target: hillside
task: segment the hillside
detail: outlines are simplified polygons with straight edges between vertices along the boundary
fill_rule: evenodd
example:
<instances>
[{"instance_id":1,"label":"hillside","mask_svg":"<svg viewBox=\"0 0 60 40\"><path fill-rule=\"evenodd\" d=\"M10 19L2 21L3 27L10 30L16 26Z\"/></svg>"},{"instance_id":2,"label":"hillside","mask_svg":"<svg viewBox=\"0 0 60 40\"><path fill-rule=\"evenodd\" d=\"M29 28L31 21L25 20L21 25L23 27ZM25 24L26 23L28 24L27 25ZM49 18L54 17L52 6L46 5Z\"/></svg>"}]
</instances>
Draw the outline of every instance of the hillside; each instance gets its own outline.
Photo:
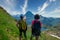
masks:
<instances>
[{"instance_id":1,"label":"hillside","mask_svg":"<svg viewBox=\"0 0 60 40\"><path fill-rule=\"evenodd\" d=\"M18 36L17 33L18 35L18 30L15 24L15 22L13 18L1 7L0 8L0 40L16 40L16 37Z\"/></svg>"}]
</instances>

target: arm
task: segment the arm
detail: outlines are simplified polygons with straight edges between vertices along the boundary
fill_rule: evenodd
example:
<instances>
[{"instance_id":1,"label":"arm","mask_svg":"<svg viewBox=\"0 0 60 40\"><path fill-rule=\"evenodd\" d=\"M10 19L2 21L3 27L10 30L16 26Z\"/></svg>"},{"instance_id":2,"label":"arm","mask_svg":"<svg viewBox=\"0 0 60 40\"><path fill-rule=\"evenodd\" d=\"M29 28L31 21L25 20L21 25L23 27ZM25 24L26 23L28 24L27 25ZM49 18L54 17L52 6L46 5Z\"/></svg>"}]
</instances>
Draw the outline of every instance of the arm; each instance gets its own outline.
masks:
<instances>
[{"instance_id":1,"label":"arm","mask_svg":"<svg viewBox=\"0 0 60 40\"><path fill-rule=\"evenodd\" d=\"M18 28L19 26L19 24L17 20L16 25Z\"/></svg>"},{"instance_id":2,"label":"arm","mask_svg":"<svg viewBox=\"0 0 60 40\"><path fill-rule=\"evenodd\" d=\"M40 27L42 27L42 23L40 21Z\"/></svg>"},{"instance_id":3,"label":"arm","mask_svg":"<svg viewBox=\"0 0 60 40\"><path fill-rule=\"evenodd\" d=\"M42 26L42 23L40 21L40 26Z\"/></svg>"},{"instance_id":4,"label":"arm","mask_svg":"<svg viewBox=\"0 0 60 40\"><path fill-rule=\"evenodd\" d=\"M31 29L34 23L34 20L33 20L31 25Z\"/></svg>"},{"instance_id":5,"label":"arm","mask_svg":"<svg viewBox=\"0 0 60 40\"><path fill-rule=\"evenodd\" d=\"M26 25L26 31L27 29L27 23L25 21Z\"/></svg>"}]
</instances>

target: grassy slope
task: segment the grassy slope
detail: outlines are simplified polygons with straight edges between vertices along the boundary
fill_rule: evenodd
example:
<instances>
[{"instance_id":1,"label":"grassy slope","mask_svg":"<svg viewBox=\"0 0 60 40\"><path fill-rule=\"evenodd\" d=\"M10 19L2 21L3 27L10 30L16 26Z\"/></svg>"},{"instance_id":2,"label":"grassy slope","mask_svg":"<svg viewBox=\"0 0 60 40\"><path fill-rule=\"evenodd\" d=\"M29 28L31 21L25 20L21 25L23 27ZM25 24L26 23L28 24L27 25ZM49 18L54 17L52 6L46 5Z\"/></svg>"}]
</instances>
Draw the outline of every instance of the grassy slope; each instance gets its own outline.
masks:
<instances>
[{"instance_id":1,"label":"grassy slope","mask_svg":"<svg viewBox=\"0 0 60 40\"><path fill-rule=\"evenodd\" d=\"M14 39L15 40L16 35L17 37L18 31L16 25L15 27L15 22L13 18L2 8L0 6L0 40L7 40L12 39L13 40Z\"/></svg>"},{"instance_id":2,"label":"grassy slope","mask_svg":"<svg viewBox=\"0 0 60 40\"><path fill-rule=\"evenodd\" d=\"M19 33L17 27L16 27L14 19L2 8L0 8L0 40L19 40L17 38ZM42 35L40 39L41 40L60 40L56 38L55 38L43 33L41 33ZM31 32L30 28L28 28L27 35L28 40L30 39ZM34 40L34 38L32 39Z\"/></svg>"}]
</instances>

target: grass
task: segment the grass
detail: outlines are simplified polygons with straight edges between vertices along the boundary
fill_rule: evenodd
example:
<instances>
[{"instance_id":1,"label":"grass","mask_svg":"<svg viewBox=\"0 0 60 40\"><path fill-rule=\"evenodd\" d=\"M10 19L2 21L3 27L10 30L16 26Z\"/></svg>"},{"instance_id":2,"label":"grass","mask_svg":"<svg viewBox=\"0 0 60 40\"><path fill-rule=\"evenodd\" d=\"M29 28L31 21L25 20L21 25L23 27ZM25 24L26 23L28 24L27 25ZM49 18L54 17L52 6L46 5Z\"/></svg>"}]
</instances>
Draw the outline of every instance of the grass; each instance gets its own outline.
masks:
<instances>
[{"instance_id":1,"label":"grass","mask_svg":"<svg viewBox=\"0 0 60 40\"><path fill-rule=\"evenodd\" d=\"M14 21L14 17L13 19L3 8L0 8L0 40L16 40L16 38L19 34L18 30L16 26L16 22Z\"/></svg>"}]
</instances>

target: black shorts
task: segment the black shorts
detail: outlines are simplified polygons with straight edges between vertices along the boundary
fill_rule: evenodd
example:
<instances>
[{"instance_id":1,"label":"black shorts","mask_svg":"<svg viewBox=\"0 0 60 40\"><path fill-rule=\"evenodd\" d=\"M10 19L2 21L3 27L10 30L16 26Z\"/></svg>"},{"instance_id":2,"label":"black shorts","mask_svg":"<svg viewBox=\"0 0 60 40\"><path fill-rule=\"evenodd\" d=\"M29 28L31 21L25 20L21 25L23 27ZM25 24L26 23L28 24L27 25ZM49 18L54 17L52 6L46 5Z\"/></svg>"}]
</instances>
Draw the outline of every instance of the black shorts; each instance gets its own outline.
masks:
<instances>
[{"instance_id":1,"label":"black shorts","mask_svg":"<svg viewBox=\"0 0 60 40\"><path fill-rule=\"evenodd\" d=\"M26 30L21 30L20 28L19 33L21 34L19 34L21 37L23 32L24 36L25 38L26 36Z\"/></svg>"},{"instance_id":2,"label":"black shorts","mask_svg":"<svg viewBox=\"0 0 60 40\"><path fill-rule=\"evenodd\" d=\"M35 36L40 36L41 31L39 30L32 30L32 35Z\"/></svg>"}]
</instances>

